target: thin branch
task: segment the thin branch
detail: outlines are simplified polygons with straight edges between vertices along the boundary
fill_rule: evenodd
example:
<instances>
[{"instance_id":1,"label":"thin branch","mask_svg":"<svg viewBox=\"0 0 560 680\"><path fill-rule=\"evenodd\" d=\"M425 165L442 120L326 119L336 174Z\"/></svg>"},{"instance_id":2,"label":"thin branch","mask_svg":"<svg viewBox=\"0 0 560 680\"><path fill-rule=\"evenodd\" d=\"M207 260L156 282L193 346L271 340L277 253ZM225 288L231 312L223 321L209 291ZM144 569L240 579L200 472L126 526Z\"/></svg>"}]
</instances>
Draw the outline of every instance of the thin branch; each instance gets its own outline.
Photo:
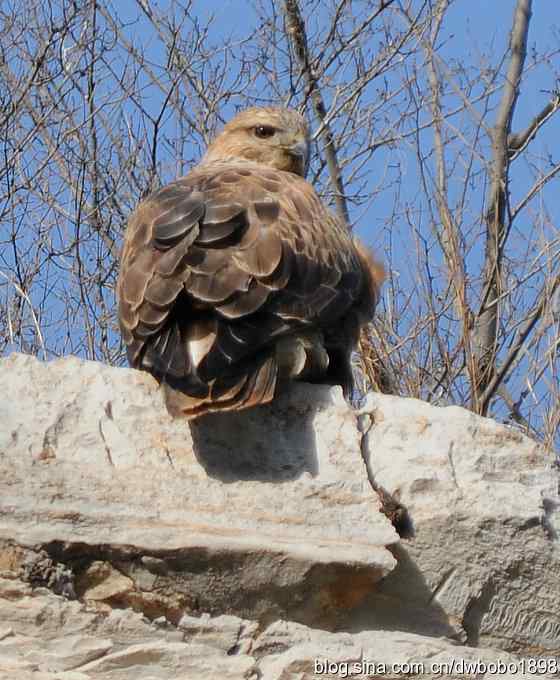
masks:
<instances>
[{"instance_id":1,"label":"thin branch","mask_svg":"<svg viewBox=\"0 0 560 680\"><path fill-rule=\"evenodd\" d=\"M486 409L490 400L494 395L497 389L506 377L513 363L524 346L527 339L543 315L550 300L553 296L560 285L560 276L556 276L551 286L544 286L542 290L537 303L531 312L530 312L521 328L516 331L513 344L507 356L487 386L480 399L482 408Z\"/></svg>"},{"instance_id":2,"label":"thin branch","mask_svg":"<svg viewBox=\"0 0 560 680\"><path fill-rule=\"evenodd\" d=\"M533 119L524 131L510 134L508 140L508 146L510 157L510 162L516 159L534 138L539 130L560 108L560 94L555 93L553 100L546 105Z\"/></svg>"},{"instance_id":3,"label":"thin branch","mask_svg":"<svg viewBox=\"0 0 560 680\"><path fill-rule=\"evenodd\" d=\"M555 176L560 172L560 164L554 167L547 173L540 178L533 186L522 200L514 208L511 213L510 220L513 221L532 199L535 195L539 193L546 184Z\"/></svg>"},{"instance_id":4,"label":"thin branch","mask_svg":"<svg viewBox=\"0 0 560 680\"><path fill-rule=\"evenodd\" d=\"M330 125L327 121L327 111L311 61L308 46L305 26L297 0L285 0L286 30L306 81L308 92L306 96L310 96L315 111L324 129L325 144L324 149L331 181L333 185L337 216L350 228L350 222L342 175L338 161L334 136Z\"/></svg>"},{"instance_id":5,"label":"thin branch","mask_svg":"<svg viewBox=\"0 0 560 680\"><path fill-rule=\"evenodd\" d=\"M43 336L37 316L30 298L26 292L11 278L0 270L0 275L11 284L19 295L27 302L29 307L38 341L43 353L44 360L47 360L47 353Z\"/></svg>"}]
</instances>

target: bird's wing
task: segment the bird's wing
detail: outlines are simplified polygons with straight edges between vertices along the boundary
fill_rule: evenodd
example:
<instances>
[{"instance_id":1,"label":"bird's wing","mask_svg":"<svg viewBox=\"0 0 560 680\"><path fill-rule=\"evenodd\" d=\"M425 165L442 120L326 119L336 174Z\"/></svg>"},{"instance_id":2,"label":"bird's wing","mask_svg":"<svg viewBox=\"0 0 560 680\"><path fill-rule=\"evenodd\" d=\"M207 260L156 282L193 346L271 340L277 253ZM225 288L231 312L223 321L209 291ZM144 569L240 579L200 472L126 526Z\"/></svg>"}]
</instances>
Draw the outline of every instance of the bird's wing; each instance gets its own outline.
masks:
<instances>
[{"instance_id":1,"label":"bird's wing","mask_svg":"<svg viewBox=\"0 0 560 680\"><path fill-rule=\"evenodd\" d=\"M298 329L326 327L339 321L367 288L364 262L343 226L328 213L310 184L296 175L243 163L203 164L188 176L159 190L142 203L130 219L125 239L118 288L120 325L132 365L147 370L196 399L236 400L240 394L254 404L272 398L277 371L271 350L277 339Z\"/></svg>"}]
</instances>

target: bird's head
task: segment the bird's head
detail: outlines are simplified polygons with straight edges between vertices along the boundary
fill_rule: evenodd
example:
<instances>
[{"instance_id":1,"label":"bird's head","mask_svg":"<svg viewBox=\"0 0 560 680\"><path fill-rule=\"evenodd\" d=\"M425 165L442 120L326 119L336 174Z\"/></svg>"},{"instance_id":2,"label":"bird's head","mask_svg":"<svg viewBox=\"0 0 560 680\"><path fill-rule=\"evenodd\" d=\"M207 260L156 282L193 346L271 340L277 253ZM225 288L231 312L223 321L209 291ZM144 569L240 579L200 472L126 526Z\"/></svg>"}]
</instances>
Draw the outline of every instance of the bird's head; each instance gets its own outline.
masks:
<instances>
[{"instance_id":1,"label":"bird's head","mask_svg":"<svg viewBox=\"0 0 560 680\"><path fill-rule=\"evenodd\" d=\"M309 130L306 122L302 115L291 109L266 107L268 108L251 108L241 112L225 126L222 132L210 145L204 158L204 162L237 158L263 164L274 169L292 172L305 177L309 161Z\"/></svg>"}]
</instances>

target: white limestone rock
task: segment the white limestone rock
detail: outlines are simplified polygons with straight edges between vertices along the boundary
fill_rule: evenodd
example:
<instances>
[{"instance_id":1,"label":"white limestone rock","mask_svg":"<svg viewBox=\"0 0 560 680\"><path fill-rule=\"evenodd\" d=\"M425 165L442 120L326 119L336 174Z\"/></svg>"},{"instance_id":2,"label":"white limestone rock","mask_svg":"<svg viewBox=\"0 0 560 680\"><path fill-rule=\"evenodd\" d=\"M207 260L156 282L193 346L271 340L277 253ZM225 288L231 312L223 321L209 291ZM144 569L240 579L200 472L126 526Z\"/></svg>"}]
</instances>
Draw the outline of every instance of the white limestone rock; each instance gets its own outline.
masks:
<instances>
[{"instance_id":1,"label":"white limestone rock","mask_svg":"<svg viewBox=\"0 0 560 680\"><path fill-rule=\"evenodd\" d=\"M0 680L222 680L300 680L347 677L402 677L405 663L410 677L483 677L496 674L506 678L558 677L560 645L560 520L559 477L550 454L518 432L458 408L436 408L422 402L373 394L358 415L347 406L337 388L299 385L271 405L241 413L208 416L191 424L169 417L156 383L148 374L69 358L48 364L16 354L0 363L0 432ZM376 488L402 535L401 540L380 510Z\"/></svg>"},{"instance_id":2,"label":"white limestone rock","mask_svg":"<svg viewBox=\"0 0 560 680\"><path fill-rule=\"evenodd\" d=\"M387 547L399 538L380 510L379 500L368 482L353 411L345 404L340 389L300 384L273 405L236 413L210 415L193 423L169 417L156 381L146 373L68 358L48 363L19 354L0 361L0 391L14 397L0 401L0 451L3 473L0 479L0 539L29 548L43 548L53 565L33 565L34 581L85 599L117 601L155 617L163 614L175 620L190 612L233 613L268 621L282 616L310 623L331 617L333 626L343 609L353 607L397 564Z\"/></svg>"},{"instance_id":3,"label":"white limestone rock","mask_svg":"<svg viewBox=\"0 0 560 680\"><path fill-rule=\"evenodd\" d=\"M417 400L370 394L361 412L362 428L365 432L363 447L372 480L405 507L410 521L410 534L393 551L400 565L386 578L355 619L357 627L392 627L395 611L407 630L423 633L453 635L473 646L492 646L532 654L558 653L560 649L560 622L559 475L552 455L518 431L457 407L437 408ZM374 610L378 597L386 608Z\"/></svg>"},{"instance_id":4,"label":"white limestone rock","mask_svg":"<svg viewBox=\"0 0 560 680\"><path fill-rule=\"evenodd\" d=\"M55 595L43 588L31 588L15 579L1 579L0 584L0 621L9 622L10 628L0 640L0 680L198 680L202 678L230 678L234 680L250 680L255 676L256 660L242 650L256 633L259 624L234 617L192 617L188 625L177 627L167 620L151 622L140 614L127 610L95 610L85 604ZM12 599L17 591L20 597Z\"/></svg>"},{"instance_id":5,"label":"white limestone rock","mask_svg":"<svg viewBox=\"0 0 560 680\"><path fill-rule=\"evenodd\" d=\"M0 680L199 680L203 678L211 680L301 680L350 677L362 680L373 677L402 678L427 678L501 677L511 680L539 677L543 680L554 678L560 662L552 657L538 661L523 660L500 650L465 647L448 640L395 631L370 631L353 634L328 632L285 621L276 621L261 632L257 623L230 616L185 617L176 627L170 622L150 622L139 614L124 610L99 613L78 602L71 602L44 589L35 589L23 598L24 607L10 607L4 597L5 589L0 588L0 616L8 616L12 624L10 648L0 645ZM95 649L96 659L88 660L87 655ZM76 655L76 650L88 651L84 656Z\"/></svg>"},{"instance_id":6,"label":"white limestone rock","mask_svg":"<svg viewBox=\"0 0 560 680\"><path fill-rule=\"evenodd\" d=\"M258 666L264 680L312 680L316 678L366 680L376 677L392 680L406 678L460 678L471 677L484 678L499 677L509 680L534 678L539 667L539 678L552 678L560 668L560 660L553 658L543 659L539 666L502 651L491 649L478 649L454 644L448 640L395 631L372 631L355 634L329 632L310 629L298 624L281 621L271 625L254 643L253 655L259 660Z\"/></svg>"}]
</instances>

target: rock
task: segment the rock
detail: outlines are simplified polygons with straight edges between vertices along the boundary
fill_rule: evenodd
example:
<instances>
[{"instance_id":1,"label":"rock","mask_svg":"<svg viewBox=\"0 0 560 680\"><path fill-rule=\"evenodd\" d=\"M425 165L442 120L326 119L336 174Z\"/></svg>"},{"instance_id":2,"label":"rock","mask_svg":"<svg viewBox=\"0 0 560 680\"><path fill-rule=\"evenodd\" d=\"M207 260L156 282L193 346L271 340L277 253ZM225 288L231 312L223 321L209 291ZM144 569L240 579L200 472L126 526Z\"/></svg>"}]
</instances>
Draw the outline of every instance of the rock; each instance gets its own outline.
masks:
<instances>
[{"instance_id":1,"label":"rock","mask_svg":"<svg viewBox=\"0 0 560 680\"><path fill-rule=\"evenodd\" d=\"M97 601L102 601L125 596L134 589L134 581L122 574L108 563L99 561L93 561L81 574L77 586L82 595L84 601L92 600Z\"/></svg>"},{"instance_id":2,"label":"rock","mask_svg":"<svg viewBox=\"0 0 560 680\"><path fill-rule=\"evenodd\" d=\"M147 374L67 358L46 365L30 357L15 355L0 362L0 389L16 398L0 401L0 680L177 680L220 679L303 680L315 678L514 676L558 677L560 641L560 518L559 475L549 454L518 432L458 408L437 408L415 400L371 394L358 414L347 406L336 387L298 385L271 405L240 413L212 415L191 423L169 417L156 382Z\"/></svg>"},{"instance_id":3,"label":"rock","mask_svg":"<svg viewBox=\"0 0 560 680\"><path fill-rule=\"evenodd\" d=\"M142 615L124 611L99 613L78 602L71 602L44 589L37 589L31 597L27 596L15 607L4 598L0 589L0 620L9 620L13 623L12 634L0 641L0 680L14 680L26 676L48 680L74 680L72 676L59 672L66 670L80 671L75 680L110 678L114 680L174 678L195 679L203 677L214 678L226 677L234 679L250 678L256 660L239 650L236 645L257 631L257 624L232 617L217 616L213 622L208 615L197 622L194 618L179 629L170 624L164 627L148 621Z\"/></svg>"},{"instance_id":4,"label":"rock","mask_svg":"<svg viewBox=\"0 0 560 680\"><path fill-rule=\"evenodd\" d=\"M373 677L401 678L499 676L508 679L538 677L544 680L554 678L559 659L522 660L502 651L459 646L451 641L396 631L372 631L357 633L332 633L285 621L278 620L260 632L258 624L231 616L188 617L175 629L184 633L179 639L168 639L173 624L163 627L148 621L139 614L123 611L100 614L77 602L70 602L43 589L39 589L27 604L27 614L34 617L34 627L12 612L16 630L10 649L0 644L0 680L168 680L222 680L305 680L348 677L364 680ZM77 650L98 655L93 661L76 655ZM9 613L2 606L0 597L0 616ZM70 666L73 661L73 670L61 671L54 670ZM28 634L16 632L23 624ZM59 621L56 630L51 627L52 620Z\"/></svg>"},{"instance_id":5,"label":"rock","mask_svg":"<svg viewBox=\"0 0 560 680\"><path fill-rule=\"evenodd\" d=\"M14 355L0 362L0 390L19 397L0 403L0 449L4 474L0 479L0 540L42 551L43 559L33 566L33 584L55 586L61 594L133 607L153 618L163 615L176 622L187 612L229 613L265 621L283 617L308 623L337 624L345 611L354 608L396 564L387 546L399 540L395 530L379 511L380 504L367 479L353 411L344 403L340 389L301 385L273 405L238 413L210 415L193 423L169 417L156 381L149 374L68 358L45 364L30 356ZM67 569L76 576L70 584Z\"/></svg>"},{"instance_id":6,"label":"rock","mask_svg":"<svg viewBox=\"0 0 560 680\"><path fill-rule=\"evenodd\" d=\"M532 679L538 668L507 653L489 649L482 650L456 645L447 640L400 632L379 631L354 634L328 632L310 629L295 623L279 622L271 625L255 642L253 653L259 660L258 668L266 680L311 680L315 678L350 678L357 680L366 680L376 676L390 679L438 677L486 677L496 676L513 680L517 678ZM560 660L548 659L542 665L543 676L551 678L560 666Z\"/></svg>"},{"instance_id":7,"label":"rock","mask_svg":"<svg viewBox=\"0 0 560 680\"><path fill-rule=\"evenodd\" d=\"M206 614L201 617L193 617L186 615L179 621L178 628L185 633L185 639L197 643L204 644L231 654L247 653L252 645L252 639L258 630L258 625L254 622L244 621L234 616L223 615L213 618Z\"/></svg>"},{"instance_id":8,"label":"rock","mask_svg":"<svg viewBox=\"0 0 560 680\"><path fill-rule=\"evenodd\" d=\"M42 667L52 672L64 671L79 667L107 654L114 647L111 640L101 639L91 635L75 635L69 634L62 638L48 639L34 639L25 653L25 663L34 668ZM0 643L0 654L16 659L21 648L25 643L21 636L16 635Z\"/></svg>"},{"instance_id":9,"label":"rock","mask_svg":"<svg viewBox=\"0 0 560 680\"><path fill-rule=\"evenodd\" d=\"M125 680L142 675L155 679L182 678L227 677L235 680L249 677L249 673L256 668L253 659L246 657L232 657L213 655L211 649L204 645L188 644L181 642L147 642L131 646L119 652L114 653L81 667L81 671L91 678L109 678L113 680Z\"/></svg>"},{"instance_id":10,"label":"rock","mask_svg":"<svg viewBox=\"0 0 560 680\"><path fill-rule=\"evenodd\" d=\"M361 415L370 421L365 423L364 450L370 474L375 484L405 507L410 521L410 536L393 549L399 564L355 615L355 627L393 627L395 610L399 612L400 629L439 635L452 635L472 646L491 646L534 655L556 653L560 648L560 623L559 476L552 455L518 431L457 407L436 408L417 400L370 394Z\"/></svg>"},{"instance_id":11,"label":"rock","mask_svg":"<svg viewBox=\"0 0 560 680\"><path fill-rule=\"evenodd\" d=\"M69 601L42 588L34 589L33 594L22 598L14 608L13 603L3 597L5 591L0 588L0 621L10 621L12 634L0 641L0 680L19 680L26 677L43 680L86 680L95 679L128 680L171 679L196 680L202 677L244 679L252 677L252 670L256 667L254 658L241 651L237 645L256 633L258 624L233 617L202 617L198 622L194 618L182 629L170 624L164 626L149 621L139 613L123 610L99 612L78 601ZM72 677L70 671L81 674Z\"/></svg>"}]
</instances>

